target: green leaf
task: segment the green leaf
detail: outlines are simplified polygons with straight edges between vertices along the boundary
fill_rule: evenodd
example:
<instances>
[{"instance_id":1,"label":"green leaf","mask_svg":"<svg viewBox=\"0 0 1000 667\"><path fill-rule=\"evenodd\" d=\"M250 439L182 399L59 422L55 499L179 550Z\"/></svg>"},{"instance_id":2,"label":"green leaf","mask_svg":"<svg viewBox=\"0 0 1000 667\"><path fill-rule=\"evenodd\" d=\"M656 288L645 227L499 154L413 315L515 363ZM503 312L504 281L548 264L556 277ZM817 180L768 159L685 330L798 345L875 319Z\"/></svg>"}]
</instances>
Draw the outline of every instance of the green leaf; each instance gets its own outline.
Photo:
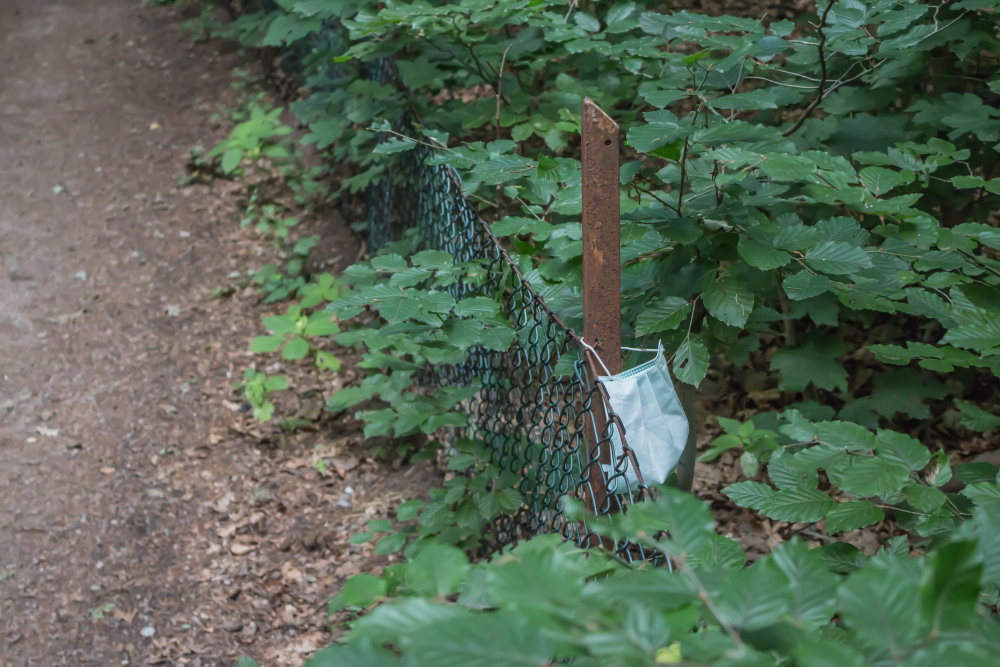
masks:
<instances>
[{"instance_id":1,"label":"green leaf","mask_svg":"<svg viewBox=\"0 0 1000 667\"><path fill-rule=\"evenodd\" d=\"M665 121L632 125L627 134L626 143L640 153L648 153L669 144L674 144L679 138L683 143L683 137L689 133L688 128L681 128L677 123L670 120ZM679 151L676 156L679 158Z\"/></svg>"},{"instance_id":2,"label":"green leaf","mask_svg":"<svg viewBox=\"0 0 1000 667\"><path fill-rule=\"evenodd\" d=\"M805 300L825 293L831 289L831 281L825 276L812 273L806 270L802 270L788 277L783 282L783 288L791 300Z\"/></svg>"},{"instance_id":3,"label":"green leaf","mask_svg":"<svg viewBox=\"0 0 1000 667\"><path fill-rule=\"evenodd\" d=\"M712 443L711 448L699 456L697 460L704 463L711 462L726 451L742 446L742 441L738 436L731 434L724 434L715 439Z\"/></svg>"},{"instance_id":4,"label":"green leaf","mask_svg":"<svg viewBox=\"0 0 1000 667\"><path fill-rule=\"evenodd\" d=\"M385 155L408 151L416 148L418 144L411 139L407 138L391 137L376 144L372 149L373 154Z\"/></svg>"},{"instance_id":5,"label":"green leaf","mask_svg":"<svg viewBox=\"0 0 1000 667\"><path fill-rule=\"evenodd\" d=\"M759 510L767 504L778 492L768 484L752 481L743 481L726 487L721 491L739 506Z\"/></svg>"},{"instance_id":6,"label":"green leaf","mask_svg":"<svg viewBox=\"0 0 1000 667\"><path fill-rule=\"evenodd\" d=\"M820 556L832 571L845 574L859 570L865 567L868 563L866 556L854 545L842 542L836 542L825 546L820 549Z\"/></svg>"},{"instance_id":7,"label":"green leaf","mask_svg":"<svg viewBox=\"0 0 1000 667\"><path fill-rule=\"evenodd\" d=\"M770 245L761 241L746 238L741 236L737 246L738 253L748 264L760 270L769 271L786 265L791 259L791 255L785 251L777 249Z\"/></svg>"},{"instance_id":8,"label":"green leaf","mask_svg":"<svg viewBox=\"0 0 1000 667\"><path fill-rule=\"evenodd\" d=\"M276 351L284 341L284 335L264 335L254 338L250 345L250 351L257 353L267 353Z\"/></svg>"},{"instance_id":9,"label":"green leaf","mask_svg":"<svg viewBox=\"0 0 1000 667\"><path fill-rule=\"evenodd\" d=\"M831 391L847 389L847 372L838 361L839 356L846 351L846 347L836 338L818 333L804 339L803 344L795 348L780 348L771 358L771 368L779 373L779 387L785 391L804 391L809 384Z\"/></svg>"},{"instance_id":10,"label":"green leaf","mask_svg":"<svg viewBox=\"0 0 1000 667\"><path fill-rule=\"evenodd\" d=\"M368 542L374 537L374 533L370 531L366 531L352 535L348 540L348 542L353 545L359 545L364 544Z\"/></svg>"},{"instance_id":11,"label":"green leaf","mask_svg":"<svg viewBox=\"0 0 1000 667\"><path fill-rule=\"evenodd\" d=\"M411 296L402 293L398 295L380 297L374 301L375 308L379 313L388 323L393 324L401 322L419 315L421 311L419 302Z\"/></svg>"},{"instance_id":12,"label":"green leaf","mask_svg":"<svg viewBox=\"0 0 1000 667\"><path fill-rule=\"evenodd\" d=\"M267 379L264 384L264 388L268 391L281 391L286 389L289 385L289 381L288 377L281 375L276 376L272 376Z\"/></svg>"},{"instance_id":13,"label":"green leaf","mask_svg":"<svg viewBox=\"0 0 1000 667\"><path fill-rule=\"evenodd\" d=\"M793 538L789 541L778 545L769 558L770 563L784 575L792 595L792 603L790 613L796 626L808 629L817 629L830 621L835 612L838 577L827 568L818 550L811 550L801 539Z\"/></svg>"},{"instance_id":14,"label":"green leaf","mask_svg":"<svg viewBox=\"0 0 1000 667\"><path fill-rule=\"evenodd\" d=\"M453 258L448 252L440 250L423 250L412 255L411 260L413 266L436 270L443 270L452 266L454 262Z\"/></svg>"},{"instance_id":15,"label":"green leaf","mask_svg":"<svg viewBox=\"0 0 1000 667\"><path fill-rule=\"evenodd\" d=\"M399 532L389 534L378 542L375 548L374 553L378 555L384 555L396 552L405 546L407 539L405 534Z\"/></svg>"},{"instance_id":16,"label":"green leaf","mask_svg":"<svg viewBox=\"0 0 1000 667\"><path fill-rule=\"evenodd\" d=\"M492 667L524 665L545 665L556 651L553 641L523 614L506 610L472 616L468 613L428 626L424 631L406 635L401 642L410 664L440 667ZM352 663L357 664L378 664L374 663Z\"/></svg>"},{"instance_id":17,"label":"green leaf","mask_svg":"<svg viewBox=\"0 0 1000 667\"><path fill-rule=\"evenodd\" d=\"M745 282L729 274L727 274L707 285L702 294L702 299L709 313L717 319L731 326L743 328L753 310L755 299L754 294L750 291Z\"/></svg>"},{"instance_id":18,"label":"green leaf","mask_svg":"<svg viewBox=\"0 0 1000 667\"><path fill-rule=\"evenodd\" d=\"M305 663L304 667L342 667L348 665L376 665L390 667L401 663L399 658L387 650L374 644L366 639L361 639L347 644L338 644L327 647L313 654ZM374 612L378 612L381 607Z\"/></svg>"},{"instance_id":19,"label":"green leaf","mask_svg":"<svg viewBox=\"0 0 1000 667\"><path fill-rule=\"evenodd\" d=\"M838 591L838 609L845 623L862 642L882 651L887 648L897 655L910 646L917 639L919 632L918 625L913 619L915 610L920 607L917 589L911 580L895 570L869 566L858 572L851 574Z\"/></svg>"},{"instance_id":20,"label":"green leaf","mask_svg":"<svg viewBox=\"0 0 1000 667\"><path fill-rule=\"evenodd\" d=\"M299 317L299 311L298 307L291 307L285 315L263 317L262 321L265 327L274 334L278 334L291 333L295 331Z\"/></svg>"},{"instance_id":21,"label":"green leaf","mask_svg":"<svg viewBox=\"0 0 1000 667\"><path fill-rule=\"evenodd\" d=\"M346 581L342 590L329 604L330 613L337 611L347 606L366 607L373 603L378 598L386 595L386 584L384 580L369 574L357 574Z\"/></svg>"},{"instance_id":22,"label":"green leaf","mask_svg":"<svg viewBox=\"0 0 1000 667\"><path fill-rule=\"evenodd\" d=\"M500 304L496 301L487 297L470 297L458 301L454 308L455 315L462 317L466 317L473 316L481 318L495 317L499 311Z\"/></svg>"},{"instance_id":23,"label":"green leaf","mask_svg":"<svg viewBox=\"0 0 1000 667\"><path fill-rule=\"evenodd\" d=\"M298 360L303 358L309 353L309 344L303 337L294 337L286 343L282 351L282 358L286 360Z\"/></svg>"},{"instance_id":24,"label":"green leaf","mask_svg":"<svg viewBox=\"0 0 1000 667\"><path fill-rule=\"evenodd\" d=\"M991 413L969 402L961 400L955 400L955 405L958 409L961 415L960 423L966 428L973 431L982 432L991 430L1000 426L1000 416Z\"/></svg>"},{"instance_id":25,"label":"green leaf","mask_svg":"<svg viewBox=\"0 0 1000 667\"><path fill-rule=\"evenodd\" d=\"M834 241L826 241L818 244L809 249L805 255L806 263L815 270L830 274L852 274L862 269L871 268L873 264L867 253L861 248L844 242Z\"/></svg>"},{"instance_id":26,"label":"green leaf","mask_svg":"<svg viewBox=\"0 0 1000 667\"><path fill-rule=\"evenodd\" d=\"M832 482L845 492L860 498L865 498L877 496L886 496L900 491L909 479L909 471L903 467L880 458L863 458L855 461L844 470L828 471Z\"/></svg>"},{"instance_id":27,"label":"green leaf","mask_svg":"<svg viewBox=\"0 0 1000 667\"><path fill-rule=\"evenodd\" d=\"M809 523L821 520L834 505L833 500L826 494L816 489L805 487L794 487L781 490L763 503L759 510L764 515L775 520L790 522L805 522Z\"/></svg>"},{"instance_id":28,"label":"green leaf","mask_svg":"<svg viewBox=\"0 0 1000 667\"><path fill-rule=\"evenodd\" d=\"M912 472L921 471L930 461L931 455L929 450L917 440L899 432L881 429L877 433L875 448L881 458L900 465Z\"/></svg>"},{"instance_id":29,"label":"green leaf","mask_svg":"<svg viewBox=\"0 0 1000 667\"><path fill-rule=\"evenodd\" d=\"M956 466L955 473L959 479L968 484L975 484L984 482L988 483L992 483L997 480L998 470L997 466L991 463L985 462L969 462L971 463L960 464Z\"/></svg>"},{"instance_id":30,"label":"green leaf","mask_svg":"<svg viewBox=\"0 0 1000 667\"><path fill-rule=\"evenodd\" d=\"M368 522L368 530L374 532L386 532L392 529L392 521L388 519L373 519Z\"/></svg>"},{"instance_id":31,"label":"green leaf","mask_svg":"<svg viewBox=\"0 0 1000 667\"><path fill-rule=\"evenodd\" d=\"M947 497L944 492L934 487L926 486L922 484L915 484L904 489L903 496L913 507L922 512L931 513L940 508L947 501Z\"/></svg>"},{"instance_id":32,"label":"green leaf","mask_svg":"<svg viewBox=\"0 0 1000 667\"><path fill-rule=\"evenodd\" d=\"M750 568L732 573L726 578L726 584L720 590L714 601L720 615L729 625L737 627L744 631L767 627L775 623L790 611L790 602L785 585L785 575L775 568L771 567L765 562L756 564Z\"/></svg>"},{"instance_id":33,"label":"green leaf","mask_svg":"<svg viewBox=\"0 0 1000 667\"><path fill-rule=\"evenodd\" d=\"M391 253L377 256L371 259L370 263L373 268L380 271L389 272L396 272L405 270L408 266L407 261L400 255Z\"/></svg>"},{"instance_id":34,"label":"green leaf","mask_svg":"<svg viewBox=\"0 0 1000 667\"><path fill-rule=\"evenodd\" d=\"M670 296L647 304L637 317L636 322L636 335L643 336L677 328L684 322L689 315L691 308L690 304L685 299Z\"/></svg>"},{"instance_id":35,"label":"green leaf","mask_svg":"<svg viewBox=\"0 0 1000 667\"><path fill-rule=\"evenodd\" d=\"M442 328L442 332L446 335L449 341L460 349L466 349L479 343L485 328L483 324L477 320L471 319L451 319L446 322Z\"/></svg>"},{"instance_id":36,"label":"green leaf","mask_svg":"<svg viewBox=\"0 0 1000 667\"><path fill-rule=\"evenodd\" d=\"M673 363L673 368L676 378L680 381L697 387L706 375L709 363L709 353L704 344L696 338L690 338L683 342L676 352Z\"/></svg>"},{"instance_id":37,"label":"green leaf","mask_svg":"<svg viewBox=\"0 0 1000 667\"><path fill-rule=\"evenodd\" d=\"M907 184L913 180L913 176L912 172L901 172L873 166L862 169L859 173L859 179L863 186L870 192L877 197L882 195L900 185Z\"/></svg>"},{"instance_id":38,"label":"green leaf","mask_svg":"<svg viewBox=\"0 0 1000 667\"><path fill-rule=\"evenodd\" d=\"M227 174L232 173L235 169L239 167L243 157L243 150L239 148L229 148L224 154L221 161L221 165L223 172Z\"/></svg>"},{"instance_id":39,"label":"green leaf","mask_svg":"<svg viewBox=\"0 0 1000 667\"><path fill-rule=\"evenodd\" d=\"M524 502L522 495L515 488L506 488L497 492L496 498L501 508L507 512L514 512L520 508Z\"/></svg>"},{"instance_id":40,"label":"green leaf","mask_svg":"<svg viewBox=\"0 0 1000 667\"><path fill-rule=\"evenodd\" d=\"M420 598L412 597L394 601L381 605L356 621L351 632L351 645L357 644L361 640L370 640L378 643L395 642L401 638L424 632L426 628L438 622L445 622L460 615L460 608L436 603ZM381 662L330 663L330 667L342 667L346 665L381 665Z\"/></svg>"},{"instance_id":41,"label":"green leaf","mask_svg":"<svg viewBox=\"0 0 1000 667\"><path fill-rule=\"evenodd\" d=\"M588 32L593 33L600 31L600 22L595 18L584 12L577 11L573 16L574 22Z\"/></svg>"},{"instance_id":42,"label":"green leaf","mask_svg":"<svg viewBox=\"0 0 1000 667\"><path fill-rule=\"evenodd\" d=\"M653 526L659 526L670 534L670 542L680 550L673 555L680 556L696 552L704 546L714 534L714 523L707 503L693 497L689 494L669 487L661 487L659 497L653 502L640 503L633 506L629 514L635 514L635 527L643 529L649 534L654 534Z\"/></svg>"},{"instance_id":43,"label":"green leaf","mask_svg":"<svg viewBox=\"0 0 1000 667\"><path fill-rule=\"evenodd\" d=\"M328 313L318 312L311 315L303 332L308 336L316 337L332 335L340 331L338 324L333 321Z\"/></svg>"},{"instance_id":44,"label":"green leaf","mask_svg":"<svg viewBox=\"0 0 1000 667\"><path fill-rule=\"evenodd\" d=\"M714 533L707 543L697 551L688 555L686 565L696 569L701 569L712 566L724 569L740 569L746 565L747 558L741 546L732 539Z\"/></svg>"},{"instance_id":45,"label":"green leaf","mask_svg":"<svg viewBox=\"0 0 1000 667\"><path fill-rule=\"evenodd\" d=\"M402 503L396 508L396 519L401 522L408 521L417 517L424 506L423 502L419 500L410 500Z\"/></svg>"},{"instance_id":46,"label":"green leaf","mask_svg":"<svg viewBox=\"0 0 1000 667\"><path fill-rule=\"evenodd\" d=\"M861 500L854 500L838 503L826 513L826 533L831 536L841 532L845 532L872 525L884 520L885 516L881 508L870 502Z\"/></svg>"},{"instance_id":47,"label":"green leaf","mask_svg":"<svg viewBox=\"0 0 1000 667\"><path fill-rule=\"evenodd\" d=\"M332 372L338 372L341 367L341 363L339 359L332 354L324 350L318 350L316 354L316 365L319 370L328 370Z\"/></svg>"},{"instance_id":48,"label":"green leaf","mask_svg":"<svg viewBox=\"0 0 1000 667\"><path fill-rule=\"evenodd\" d=\"M976 505L987 509L993 512L1000 512L1000 488L996 483L984 482L967 485L961 492L962 495L968 498Z\"/></svg>"},{"instance_id":49,"label":"green leaf","mask_svg":"<svg viewBox=\"0 0 1000 667\"><path fill-rule=\"evenodd\" d=\"M941 340L942 343L948 343L959 347L983 352L987 351L992 352L1000 347L1000 317L991 317L989 313L975 316L977 320L948 330Z\"/></svg>"},{"instance_id":50,"label":"green leaf","mask_svg":"<svg viewBox=\"0 0 1000 667\"><path fill-rule=\"evenodd\" d=\"M431 543L421 551L410 563L407 569L407 585L418 594L441 599L457 591L464 580L469 568L468 560L463 552L458 548L438 543Z\"/></svg>"},{"instance_id":51,"label":"green leaf","mask_svg":"<svg viewBox=\"0 0 1000 667\"><path fill-rule=\"evenodd\" d=\"M769 479L781 489L806 486L804 487L816 488L818 483L818 476L814 465L801 465L803 458L789 455L780 449L775 451L768 463L767 471Z\"/></svg>"},{"instance_id":52,"label":"green leaf","mask_svg":"<svg viewBox=\"0 0 1000 667\"><path fill-rule=\"evenodd\" d=\"M537 241L546 241L554 228L549 222L535 218L508 216L494 223L491 228L493 233L500 237L527 235L533 235Z\"/></svg>"},{"instance_id":53,"label":"green leaf","mask_svg":"<svg viewBox=\"0 0 1000 667\"><path fill-rule=\"evenodd\" d=\"M774 89L758 89L749 92L732 94L710 100L709 105L714 108L725 109L731 109L740 111L751 110L773 109L777 107Z\"/></svg>"},{"instance_id":54,"label":"green leaf","mask_svg":"<svg viewBox=\"0 0 1000 667\"><path fill-rule=\"evenodd\" d=\"M976 603L980 593L980 579L982 572L982 560L973 541L959 541L942 546L928 556L921 583L921 606L924 618L931 623L931 636L936 636L942 631L968 629L976 614Z\"/></svg>"}]
</instances>

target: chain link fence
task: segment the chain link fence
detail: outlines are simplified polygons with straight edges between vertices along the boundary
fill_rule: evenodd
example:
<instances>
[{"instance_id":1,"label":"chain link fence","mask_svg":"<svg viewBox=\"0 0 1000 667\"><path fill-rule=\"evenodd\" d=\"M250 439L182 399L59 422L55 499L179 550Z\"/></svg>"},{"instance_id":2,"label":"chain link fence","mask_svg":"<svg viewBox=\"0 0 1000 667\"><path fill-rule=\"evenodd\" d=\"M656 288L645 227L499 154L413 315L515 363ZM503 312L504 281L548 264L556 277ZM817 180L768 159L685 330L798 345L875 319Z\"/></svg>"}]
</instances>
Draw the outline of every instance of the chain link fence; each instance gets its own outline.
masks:
<instances>
[{"instance_id":1,"label":"chain link fence","mask_svg":"<svg viewBox=\"0 0 1000 667\"><path fill-rule=\"evenodd\" d=\"M508 350L499 352L475 346L462 364L429 368L421 379L427 388L479 384L479 391L462 406L468 417L468 426L453 431L452 436L469 438L484 444L498 467L519 477L517 488L525 502L517 512L500 516L491 527L490 543L497 548L533 535L556 532L583 547L602 545L613 549L627 561L648 559L642 547L624 542L612 544L592 533L584 523L567 519L559 500L567 495L580 499L592 513L606 515L626 511L629 504L642 499L649 493L643 485L629 484L629 470L636 462L626 442L623 455L612 462L609 455L613 430L622 428L616 415L606 413L600 386L595 383L577 334L564 324L527 281L503 245L463 194L459 177L449 166L427 163L433 150L419 145L408 152L387 156L386 172L367 191L368 245L372 254L410 227L418 230L423 248L449 252L457 262L480 260L488 267L484 285L457 283L449 288L454 298L501 295L501 314L513 327L516 337ZM397 83L390 61L372 69L383 83ZM556 363L566 355L575 362L559 365L568 372L557 372ZM406 135L411 128L396 128Z\"/></svg>"},{"instance_id":2,"label":"chain link fence","mask_svg":"<svg viewBox=\"0 0 1000 667\"><path fill-rule=\"evenodd\" d=\"M452 439L464 437L483 443L497 466L516 475L523 504L516 512L501 514L490 527L487 543L492 551L534 535L556 533L582 547L604 546L628 562L658 559L658 554L647 554L641 546L624 541L614 543L593 533L584 522L568 519L560 501L566 495L578 498L592 514L608 515L626 511L628 506L649 496L617 415L608 411L578 334L565 325L531 286L504 247L462 192L459 176L448 166L427 164L432 150L421 145L405 153L386 156L385 171L365 191L368 248L372 256L411 227L419 232L424 248L447 251L457 262L480 260L488 266L486 284L474 286L459 282L449 288L456 299L478 295L501 296L501 314L516 331L512 345L503 353L474 346L461 364L427 368L421 382L429 391L446 386L467 386L478 382L479 390L461 406L468 416L468 425L450 432ZM364 78L403 88L392 59L382 58L359 68ZM288 49L281 57L282 68L294 76L301 65L305 49ZM335 43L341 39L332 23L308 38L315 47ZM616 429L622 442L622 455L611 460L612 437ZM575 360L564 372L557 372L556 363L565 356ZM330 65L328 81L338 80L336 65Z\"/></svg>"}]
</instances>

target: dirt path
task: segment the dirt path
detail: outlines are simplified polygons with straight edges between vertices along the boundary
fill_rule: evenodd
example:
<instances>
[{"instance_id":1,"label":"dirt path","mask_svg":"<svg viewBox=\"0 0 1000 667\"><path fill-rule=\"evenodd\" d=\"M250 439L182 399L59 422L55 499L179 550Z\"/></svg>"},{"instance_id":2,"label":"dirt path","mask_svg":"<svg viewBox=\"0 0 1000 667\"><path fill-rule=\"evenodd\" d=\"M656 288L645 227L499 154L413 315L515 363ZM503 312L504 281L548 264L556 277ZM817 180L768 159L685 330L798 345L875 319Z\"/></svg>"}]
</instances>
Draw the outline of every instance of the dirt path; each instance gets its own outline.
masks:
<instances>
[{"instance_id":1,"label":"dirt path","mask_svg":"<svg viewBox=\"0 0 1000 667\"><path fill-rule=\"evenodd\" d=\"M7 0L0 4L0 619L0 665L233 664L237 655L252 655L264 665L294 664L330 638L323 605L344 576L380 565L368 547L348 547L344 539L373 516L385 516L394 497L417 495L430 471L386 471L358 454L355 424L317 417L315 394L292 397L317 428L281 439L250 425L231 386L249 360L245 350L262 308L252 289L238 289L230 299L213 299L213 290L260 259L260 245L218 214L234 196L233 186L176 188L188 147L220 138L208 121L226 99L236 55L214 55L217 45L193 45L167 10L142 6L138 0ZM317 456L340 456L322 475L313 465Z\"/></svg>"}]
</instances>

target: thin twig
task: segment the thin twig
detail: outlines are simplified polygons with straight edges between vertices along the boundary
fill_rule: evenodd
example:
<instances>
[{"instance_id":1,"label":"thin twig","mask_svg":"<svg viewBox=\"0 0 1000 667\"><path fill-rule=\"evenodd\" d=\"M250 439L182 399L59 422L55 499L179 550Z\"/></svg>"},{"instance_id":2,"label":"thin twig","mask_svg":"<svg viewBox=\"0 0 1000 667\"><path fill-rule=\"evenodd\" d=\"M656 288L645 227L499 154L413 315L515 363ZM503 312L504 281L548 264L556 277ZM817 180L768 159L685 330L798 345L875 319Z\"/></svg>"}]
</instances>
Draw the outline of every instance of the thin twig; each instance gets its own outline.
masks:
<instances>
[{"instance_id":1,"label":"thin twig","mask_svg":"<svg viewBox=\"0 0 1000 667\"><path fill-rule=\"evenodd\" d=\"M679 209L650 190L640 186L636 183L632 183L632 187L639 192L648 195L661 204L673 211L679 216L681 215Z\"/></svg>"},{"instance_id":2,"label":"thin twig","mask_svg":"<svg viewBox=\"0 0 1000 667\"><path fill-rule=\"evenodd\" d=\"M573 11L577 6L579 0L570 0L569 5L567 12L564 17L564 23L568 23L570 16Z\"/></svg>"},{"instance_id":3,"label":"thin twig","mask_svg":"<svg viewBox=\"0 0 1000 667\"><path fill-rule=\"evenodd\" d=\"M823 30L828 16L836 0L829 0L823 13L817 31L820 39L817 45L818 54L821 70L821 77L816 89L817 95L792 127L783 133L782 136L787 137L795 133L818 106L823 99L828 76L825 54L826 35Z\"/></svg>"},{"instance_id":4,"label":"thin twig","mask_svg":"<svg viewBox=\"0 0 1000 667\"><path fill-rule=\"evenodd\" d=\"M367 130L375 132L383 132L414 143L420 145L437 150L443 150L453 154L457 152L439 143L432 144L422 141L401 133L390 128L378 128L370 125Z\"/></svg>"},{"instance_id":5,"label":"thin twig","mask_svg":"<svg viewBox=\"0 0 1000 667\"><path fill-rule=\"evenodd\" d=\"M686 137L680 161L680 181L678 191L678 198L676 210L680 216L683 204L683 195L686 177L686 162L688 154L689 142Z\"/></svg>"},{"instance_id":6,"label":"thin twig","mask_svg":"<svg viewBox=\"0 0 1000 667\"><path fill-rule=\"evenodd\" d=\"M507 55L513 44L508 45L503 54L497 79L496 92L496 117L495 121L496 135L496 139L499 141L501 137L500 135L501 131L500 123L502 92L503 83L502 78Z\"/></svg>"}]
</instances>

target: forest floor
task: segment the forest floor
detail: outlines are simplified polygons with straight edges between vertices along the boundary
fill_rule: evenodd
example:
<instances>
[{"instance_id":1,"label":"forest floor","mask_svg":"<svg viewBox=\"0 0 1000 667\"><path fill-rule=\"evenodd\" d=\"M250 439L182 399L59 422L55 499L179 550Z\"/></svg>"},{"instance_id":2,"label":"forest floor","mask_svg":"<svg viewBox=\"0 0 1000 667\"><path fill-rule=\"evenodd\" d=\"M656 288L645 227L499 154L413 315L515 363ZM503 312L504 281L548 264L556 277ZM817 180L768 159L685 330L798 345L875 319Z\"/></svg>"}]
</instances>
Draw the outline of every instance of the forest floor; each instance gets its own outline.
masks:
<instances>
[{"instance_id":1,"label":"forest floor","mask_svg":"<svg viewBox=\"0 0 1000 667\"><path fill-rule=\"evenodd\" d=\"M210 42L195 44L174 13L133 0L5 0L0 7L0 619L0 665L231 665L244 654L266 665L295 665L331 639L325 605L345 578L387 562L346 539L404 497L419 497L438 477L428 465L397 469L377 464L361 452L357 423L322 413L323 398L300 368L283 408L302 417L307 427L288 434L255 424L234 385L254 358L246 351L263 315L274 312L246 282L247 272L273 260L277 250L237 222L238 185L227 181L178 187L190 146L213 145L227 133L213 117L239 94L231 87L234 66L253 68L253 57ZM359 243L335 214L320 229L335 269L356 259Z\"/></svg>"}]
</instances>

